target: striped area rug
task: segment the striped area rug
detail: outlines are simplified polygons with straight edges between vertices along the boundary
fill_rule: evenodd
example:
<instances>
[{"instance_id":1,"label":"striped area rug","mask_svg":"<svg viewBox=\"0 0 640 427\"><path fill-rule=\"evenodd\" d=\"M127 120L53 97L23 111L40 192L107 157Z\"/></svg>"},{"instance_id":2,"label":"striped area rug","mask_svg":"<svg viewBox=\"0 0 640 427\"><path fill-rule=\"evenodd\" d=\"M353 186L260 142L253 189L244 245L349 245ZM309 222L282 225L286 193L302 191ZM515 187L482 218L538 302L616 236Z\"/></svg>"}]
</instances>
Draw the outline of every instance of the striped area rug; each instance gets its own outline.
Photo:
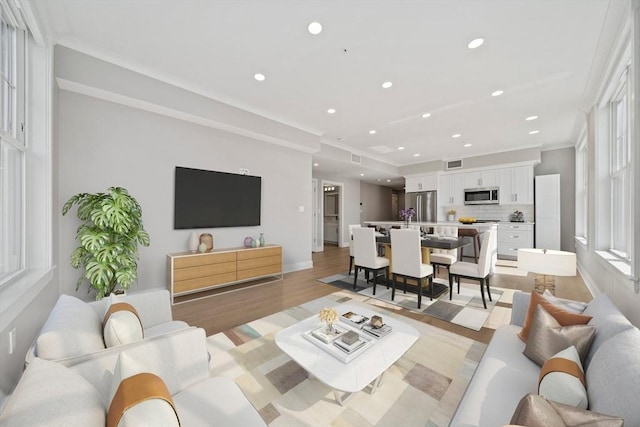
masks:
<instances>
[{"instance_id":1,"label":"striped area rug","mask_svg":"<svg viewBox=\"0 0 640 427\"><path fill-rule=\"evenodd\" d=\"M366 304L366 298L353 292L339 291L335 293L208 337L208 346L212 356L211 365L212 375L227 376L236 382L269 426L447 426L486 346L480 343L377 307L375 309L387 316L395 317L415 327L421 334L419 339L385 374L382 385L374 395L362 390L341 406L334 401L333 390L316 380L308 377L305 371L278 348L273 338L279 330L318 313L323 308L346 303L355 304Z\"/></svg>"}]
</instances>

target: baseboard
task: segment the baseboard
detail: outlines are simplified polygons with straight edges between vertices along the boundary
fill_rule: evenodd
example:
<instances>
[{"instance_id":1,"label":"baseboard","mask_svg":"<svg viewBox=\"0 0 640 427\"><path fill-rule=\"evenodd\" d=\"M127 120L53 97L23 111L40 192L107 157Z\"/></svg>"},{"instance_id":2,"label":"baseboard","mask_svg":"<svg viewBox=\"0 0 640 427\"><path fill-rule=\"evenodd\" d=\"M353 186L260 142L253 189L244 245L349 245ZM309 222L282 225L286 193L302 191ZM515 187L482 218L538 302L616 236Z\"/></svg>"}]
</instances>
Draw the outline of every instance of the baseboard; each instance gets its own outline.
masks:
<instances>
[{"instance_id":1,"label":"baseboard","mask_svg":"<svg viewBox=\"0 0 640 427\"><path fill-rule=\"evenodd\" d=\"M290 264L283 264L283 272L286 273L302 270L313 268L313 262L314 261L311 260L307 261Z\"/></svg>"},{"instance_id":2,"label":"baseboard","mask_svg":"<svg viewBox=\"0 0 640 427\"><path fill-rule=\"evenodd\" d=\"M587 288L592 296L595 297L595 295L602 293L597 286L592 278L582 267L580 263L578 261L577 265L577 269L584 281Z\"/></svg>"}]
</instances>

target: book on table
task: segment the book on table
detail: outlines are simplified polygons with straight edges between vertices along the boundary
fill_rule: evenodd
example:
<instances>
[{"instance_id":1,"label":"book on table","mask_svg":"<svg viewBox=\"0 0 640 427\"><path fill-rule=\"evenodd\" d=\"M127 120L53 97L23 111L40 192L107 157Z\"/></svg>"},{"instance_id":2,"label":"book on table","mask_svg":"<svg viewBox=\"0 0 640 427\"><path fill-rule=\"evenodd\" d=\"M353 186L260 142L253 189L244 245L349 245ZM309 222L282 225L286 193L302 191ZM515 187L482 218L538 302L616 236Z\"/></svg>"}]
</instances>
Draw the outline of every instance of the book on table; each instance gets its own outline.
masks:
<instances>
[{"instance_id":1,"label":"book on table","mask_svg":"<svg viewBox=\"0 0 640 427\"><path fill-rule=\"evenodd\" d=\"M369 320L369 317L350 311L345 313L340 316L340 320L350 325L360 328Z\"/></svg>"},{"instance_id":2,"label":"book on table","mask_svg":"<svg viewBox=\"0 0 640 427\"><path fill-rule=\"evenodd\" d=\"M326 326L324 326L314 329L311 333L314 337L320 340L325 343L331 343L347 331L344 327L340 326L334 324L332 328L332 332L328 332Z\"/></svg>"},{"instance_id":3,"label":"book on table","mask_svg":"<svg viewBox=\"0 0 640 427\"><path fill-rule=\"evenodd\" d=\"M364 325L363 324L362 330L373 336L377 338L380 338L385 336L391 332L392 332L392 328L390 325L384 324L381 327L377 328L368 323Z\"/></svg>"}]
</instances>

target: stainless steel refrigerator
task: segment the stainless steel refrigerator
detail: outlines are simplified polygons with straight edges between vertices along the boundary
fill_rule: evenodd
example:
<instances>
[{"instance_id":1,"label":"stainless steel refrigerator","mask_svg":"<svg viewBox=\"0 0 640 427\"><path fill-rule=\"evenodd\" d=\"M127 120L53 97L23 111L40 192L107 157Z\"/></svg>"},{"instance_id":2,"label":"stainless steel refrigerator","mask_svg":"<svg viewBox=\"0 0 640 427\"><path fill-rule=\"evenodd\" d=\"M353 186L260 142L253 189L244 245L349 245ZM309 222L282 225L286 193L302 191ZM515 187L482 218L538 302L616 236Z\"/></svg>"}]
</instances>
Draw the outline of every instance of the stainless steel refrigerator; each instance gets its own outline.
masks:
<instances>
[{"instance_id":1,"label":"stainless steel refrigerator","mask_svg":"<svg viewBox=\"0 0 640 427\"><path fill-rule=\"evenodd\" d=\"M406 193L405 198L405 209L413 207L416 212L416 217L411 219L412 221L419 222L437 222L437 202L436 191L424 191L426 192Z\"/></svg>"}]
</instances>

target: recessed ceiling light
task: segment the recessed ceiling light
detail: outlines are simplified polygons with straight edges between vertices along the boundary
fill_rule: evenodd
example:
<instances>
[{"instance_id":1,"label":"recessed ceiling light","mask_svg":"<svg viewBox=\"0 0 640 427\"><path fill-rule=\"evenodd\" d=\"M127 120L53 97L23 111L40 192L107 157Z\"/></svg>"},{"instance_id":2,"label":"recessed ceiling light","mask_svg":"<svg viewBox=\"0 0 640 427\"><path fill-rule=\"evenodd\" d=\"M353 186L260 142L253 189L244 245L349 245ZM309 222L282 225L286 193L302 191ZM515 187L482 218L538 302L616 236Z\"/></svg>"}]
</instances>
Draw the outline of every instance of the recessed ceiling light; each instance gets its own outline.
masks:
<instances>
[{"instance_id":1,"label":"recessed ceiling light","mask_svg":"<svg viewBox=\"0 0 640 427\"><path fill-rule=\"evenodd\" d=\"M360 176L364 176L364 173L360 173Z\"/></svg>"},{"instance_id":2,"label":"recessed ceiling light","mask_svg":"<svg viewBox=\"0 0 640 427\"><path fill-rule=\"evenodd\" d=\"M501 90L496 90L498 91L494 91L491 95L491 96L496 97L501 95L505 92Z\"/></svg>"},{"instance_id":3,"label":"recessed ceiling light","mask_svg":"<svg viewBox=\"0 0 640 427\"><path fill-rule=\"evenodd\" d=\"M417 153L412 156L416 157L419 157L420 155L421 154Z\"/></svg>"},{"instance_id":4,"label":"recessed ceiling light","mask_svg":"<svg viewBox=\"0 0 640 427\"><path fill-rule=\"evenodd\" d=\"M320 165L318 163L314 163L314 164L312 165L316 167Z\"/></svg>"},{"instance_id":5,"label":"recessed ceiling light","mask_svg":"<svg viewBox=\"0 0 640 427\"><path fill-rule=\"evenodd\" d=\"M461 134L454 134L453 133L452 138L457 138L461 137Z\"/></svg>"},{"instance_id":6,"label":"recessed ceiling light","mask_svg":"<svg viewBox=\"0 0 640 427\"><path fill-rule=\"evenodd\" d=\"M258 81L263 81L265 80L265 76L264 75L260 73L256 73L254 76L254 79Z\"/></svg>"},{"instance_id":7,"label":"recessed ceiling light","mask_svg":"<svg viewBox=\"0 0 640 427\"><path fill-rule=\"evenodd\" d=\"M422 113L422 118L427 118L431 116L431 113L424 113L423 115Z\"/></svg>"},{"instance_id":8,"label":"recessed ceiling light","mask_svg":"<svg viewBox=\"0 0 640 427\"><path fill-rule=\"evenodd\" d=\"M530 121L538 119L538 116L537 115L533 115L525 118L526 121Z\"/></svg>"},{"instance_id":9,"label":"recessed ceiling light","mask_svg":"<svg viewBox=\"0 0 640 427\"><path fill-rule=\"evenodd\" d=\"M402 146L401 146L397 148L399 149L397 150L403 150L406 148Z\"/></svg>"},{"instance_id":10,"label":"recessed ceiling light","mask_svg":"<svg viewBox=\"0 0 640 427\"><path fill-rule=\"evenodd\" d=\"M474 49L481 46L484 42L484 39L482 38L478 38L474 39L468 43L468 48L470 49Z\"/></svg>"},{"instance_id":11,"label":"recessed ceiling light","mask_svg":"<svg viewBox=\"0 0 640 427\"><path fill-rule=\"evenodd\" d=\"M381 86L386 89L391 87L393 84L392 82L388 81L386 82L384 82Z\"/></svg>"},{"instance_id":12,"label":"recessed ceiling light","mask_svg":"<svg viewBox=\"0 0 640 427\"><path fill-rule=\"evenodd\" d=\"M534 130L529 132L530 135L537 134L541 131L538 130Z\"/></svg>"},{"instance_id":13,"label":"recessed ceiling light","mask_svg":"<svg viewBox=\"0 0 640 427\"><path fill-rule=\"evenodd\" d=\"M321 24L317 22L311 22L308 26L308 30L310 34L315 35L317 35L321 33L323 28Z\"/></svg>"},{"instance_id":14,"label":"recessed ceiling light","mask_svg":"<svg viewBox=\"0 0 640 427\"><path fill-rule=\"evenodd\" d=\"M382 180L378 178L377 181L380 182Z\"/></svg>"},{"instance_id":15,"label":"recessed ceiling light","mask_svg":"<svg viewBox=\"0 0 640 427\"><path fill-rule=\"evenodd\" d=\"M328 114L333 114L337 111L335 109L331 108L330 107L327 111Z\"/></svg>"},{"instance_id":16,"label":"recessed ceiling light","mask_svg":"<svg viewBox=\"0 0 640 427\"><path fill-rule=\"evenodd\" d=\"M462 146L466 147L470 147L473 145L471 143L467 143Z\"/></svg>"},{"instance_id":17,"label":"recessed ceiling light","mask_svg":"<svg viewBox=\"0 0 640 427\"><path fill-rule=\"evenodd\" d=\"M376 130L371 130L370 129L369 134L376 134Z\"/></svg>"},{"instance_id":18,"label":"recessed ceiling light","mask_svg":"<svg viewBox=\"0 0 640 427\"><path fill-rule=\"evenodd\" d=\"M391 182L391 179L389 179L385 180L389 183Z\"/></svg>"}]
</instances>

